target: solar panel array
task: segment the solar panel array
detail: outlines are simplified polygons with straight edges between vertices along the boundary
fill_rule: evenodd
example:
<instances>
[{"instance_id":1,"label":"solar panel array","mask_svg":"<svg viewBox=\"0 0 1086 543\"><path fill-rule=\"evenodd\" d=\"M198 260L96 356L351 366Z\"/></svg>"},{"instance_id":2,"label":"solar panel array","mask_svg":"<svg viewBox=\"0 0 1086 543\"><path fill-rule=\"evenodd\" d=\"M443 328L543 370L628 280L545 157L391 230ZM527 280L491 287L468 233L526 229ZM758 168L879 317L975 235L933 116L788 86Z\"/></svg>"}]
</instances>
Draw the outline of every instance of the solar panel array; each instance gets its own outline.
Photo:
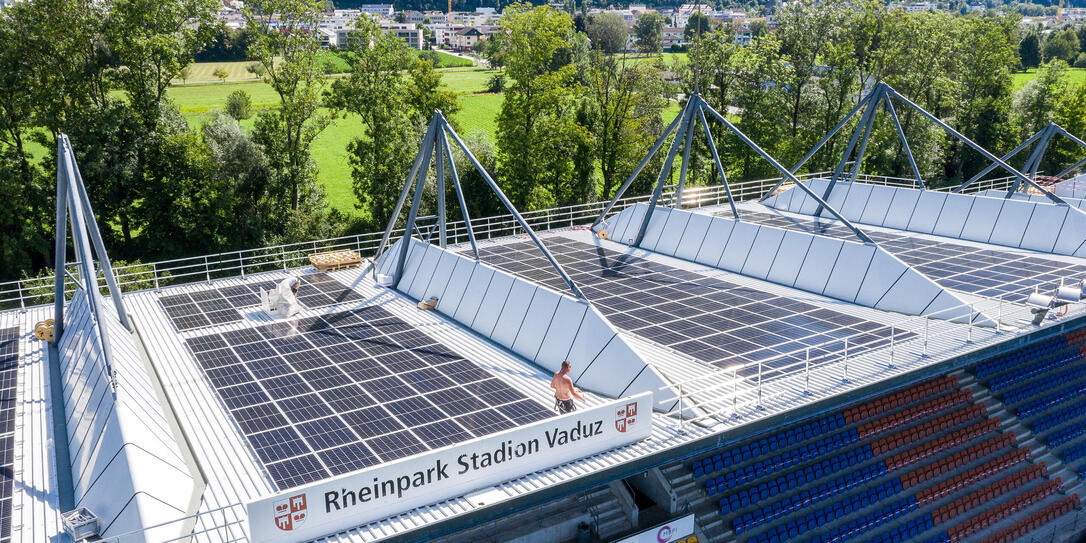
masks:
<instances>
[{"instance_id":1,"label":"solar panel array","mask_svg":"<svg viewBox=\"0 0 1086 543\"><path fill-rule=\"evenodd\" d=\"M183 331L215 325L225 324L242 320L242 309L260 305L260 290L271 290L278 286L276 282L267 281L195 292L161 296L158 300L178 331ZM313 308L342 303L358 302L364 299L348 287L340 283L326 273L301 275L297 301L304 307Z\"/></svg>"},{"instance_id":2,"label":"solar panel array","mask_svg":"<svg viewBox=\"0 0 1086 543\"><path fill-rule=\"evenodd\" d=\"M553 412L382 308L371 307L191 338L186 342L218 394L280 490L479 437L550 417Z\"/></svg>"},{"instance_id":3,"label":"solar panel array","mask_svg":"<svg viewBox=\"0 0 1086 543\"><path fill-rule=\"evenodd\" d=\"M1036 289L1051 292L1064 280L1086 280L1086 266L1070 264L1058 260L949 242L926 239L901 234L866 230L867 234L889 252L946 288L993 298L1001 296L1010 301L1021 301ZM740 219L788 229L805 231L836 238L855 239L853 232L835 221L810 219L806 220L765 213L747 211L740 215ZM731 217L729 211L715 214Z\"/></svg>"},{"instance_id":4,"label":"solar panel array","mask_svg":"<svg viewBox=\"0 0 1086 543\"><path fill-rule=\"evenodd\" d=\"M13 492L14 436L18 358L18 328L7 328L0 330L0 543L11 543L12 506Z\"/></svg>"},{"instance_id":5,"label":"solar panel array","mask_svg":"<svg viewBox=\"0 0 1086 543\"><path fill-rule=\"evenodd\" d=\"M547 246L584 293L616 326L706 362L722 367L764 361L764 372L804 361L808 347L813 362L839 356L847 336L851 355L890 343L891 329L887 326L797 300L778 296L718 279L563 237L550 237L545 241ZM480 248L480 258L489 264L562 291L568 288L531 242L519 242ZM915 334L898 331L895 339L905 339ZM751 366L744 374L756 373L757 369Z\"/></svg>"}]
</instances>

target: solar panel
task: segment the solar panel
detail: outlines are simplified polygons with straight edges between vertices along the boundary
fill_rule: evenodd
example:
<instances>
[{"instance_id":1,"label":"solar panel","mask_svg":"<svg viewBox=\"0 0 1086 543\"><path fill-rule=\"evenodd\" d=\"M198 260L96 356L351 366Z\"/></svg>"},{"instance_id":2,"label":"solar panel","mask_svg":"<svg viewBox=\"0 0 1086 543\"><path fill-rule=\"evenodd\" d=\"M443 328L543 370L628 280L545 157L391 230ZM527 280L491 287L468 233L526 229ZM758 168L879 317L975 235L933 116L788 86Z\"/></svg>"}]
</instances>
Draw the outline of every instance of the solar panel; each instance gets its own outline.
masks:
<instances>
[{"instance_id":1,"label":"solar panel","mask_svg":"<svg viewBox=\"0 0 1086 543\"><path fill-rule=\"evenodd\" d=\"M16 403L19 330L14 328L0 329L0 543L11 543L11 517L14 482L13 478L15 409Z\"/></svg>"},{"instance_id":2,"label":"solar panel","mask_svg":"<svg viewBox=\"0 0 1086 543\"><path fill-rule=\"evenodd\" d=\"M1043 291L1053 291L1063 279L1080 279L1086 276L1086 266L1071 264L1058 260L940 240L924 239L903 234L879 231L866 231L881 247L946 288L992 298L1003 296L1010 301L1022 301L1037 288ZM853 239L854 233L835 221L825 219L807 220L766 213L746 211L742 220L793 230L804 231L836 238ZM730 216L730 211L715 214Z\"/></svg>"},{"instance_id":3,"label":"solar panel","mask_svg":"<svg viewBox=\"0 0 1086 543\"><path fill-rule=\"evenodd\" d=\"M186 340L189 348L279 490L482 436L553 416L553 412L378 306L219 334L212 333Z\"/></svg>"},{"instance_id":4,"label":"solar panel","mask_svg":"<svg viewBox=\"0 0 1086 543\"><path fill-rule=\"evenodd\" d=\"M265 281L188 293L159 296L160 304L178 331L184 331L243 320L242 310L260 305L260 290L272 290L277 286L277 282ZM305 308L316 308L342 303L362 302L363 297L325 273L301 275L297 301Z\"/></svg>"},{"instance_id":5,"label":"solar panel","mask_svg":"<svg viewBox=\"0 0 1086 543\"><path fill-rule=\"evenodd\" d=\"M556 235L547 239L547 246L590 300L617 326L703 361L723 367L760 361L767 362L762 371L767 372L801 361L807 347L829 343L834 348L812 349L812 362L821 361L837 348L837 339L864 333L877 337L877 342L865 336L865 344L849 344L852 355L890 343L891 329L887 326L714 278ZM530 242L517 242L480 248L480 258L487 263L509 271L508 261L526 263L530 268L550 272L542 279L533 280L563 292L567 287ZM896 337L899 341L916 335L898 331ZM783 320L798 316L804 320L787 323ZM757 368L749 368L746 374L757 373Z\"/></svg>"}]
</instances>

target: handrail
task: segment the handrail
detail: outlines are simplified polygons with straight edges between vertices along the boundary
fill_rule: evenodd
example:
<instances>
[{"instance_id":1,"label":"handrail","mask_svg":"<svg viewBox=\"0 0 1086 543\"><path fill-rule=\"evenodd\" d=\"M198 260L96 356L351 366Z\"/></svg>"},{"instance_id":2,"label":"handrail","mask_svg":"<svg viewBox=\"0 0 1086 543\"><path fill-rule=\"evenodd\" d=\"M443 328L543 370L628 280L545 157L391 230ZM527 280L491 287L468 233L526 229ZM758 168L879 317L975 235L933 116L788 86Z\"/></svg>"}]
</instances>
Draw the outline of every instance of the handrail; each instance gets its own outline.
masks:
<instances>
[{"instance_id":1,"label":"handrail","mask_svg":"<svg viewBox=\"0 0 1086 543\"><path fill-rule=\"evenodd\" d=\"M371 257L379 244L382 232L369 232L360 234L275 245L113 267L119 288L128 291L157 289L162 287L299 267L308 264L307 256L312 252L343 249L355 250L363 257ZM52 274L0 283L0 310L20 309L52 303L54 294ZM521 215L531 227L545 230L576 227L590 223L606 205L606 200L525 212ZM478 239L493 239L524 233L511 214L470 219ZM684 207L699 207L719 205L728 202L723 185L685 188ZM738 201L757 199L781 178L769 178L731 183L732 196ZM861 174L857 180L865 183L888 186L916 187L915 179ZM970 186L971 191L1009 188L1012 176L985 180ZM448 231L450 243L455 244L469 241L464 221L449 222ZM627 197L617 201L612 211L616 213L630 206L649 201L650 195ZM798 176L802 180L823 176L829 172L817 172ZM65 293L69 295L76 289L69 279L65 284ZM78 276L78 262L70 262L69 269ZM391 233L401 237L404 229L398 228ZM664 192L668 198L673 197L674 189ZM951 186L937 190L950 191ZM103 294L108 294L108 289L103 288Z\"/></svg>"},{"instance_id":2,"label":"handrail","mask_svg":"<svg viewBox=\"0 0 1086 543\"><path fill-rule=\"evenodd\" d=\"M916 334L904 341L891 339L888 345L856 353L855 348L862 345L855 338L869 333L861 332L787 352L766 360L735 365L669 384L659 389L668 399L661 404L674 403L675 390L679 391L679 402L664 414L672 418L675 426L681 431L684 425L709 420L717 421L724 416L737 416L741 407L762 408L766 393L765 387L776 382L802 377L802 393L810 395L810 375L812 371L832 371L839 368L841 381L847 384L849 363L861 359L881 365L887 370L965 351L961 346L975 346L1001 340L1002 335L1016 331L1006 329L1004 324L1030 320L1033 316L1028 306L999 298L959 304L941 312L953 312L968 309L970 315L990 315L998 324L997 328L982 327L990 332L987 338L979 336L981 328L970 318L968 324L939 321L937 315L907 316L887 324L893 333L908 332ZM1057 317L1063 319L1081 315L1086 309L1083 304L1071 304L1076 310ZM932 344L939 339L950 339L949 348L936 349ZM754 381L737 375L741 372L755 370L759 377ZM806 354L802 361L778 365L774 363ZM931 332L932 322L941 322L946 330ZM694 417L679 415L697 409L705 414ZM811 362L811 350L820 352L818 362ZM761 378L766 369L776 374L770 378ZM844 343L841 348L832 349L827 346ZM1049 312L1049 319L1057 318L1056 314ZM741 380L748 384L741 388L738 384ZM847 328L843 326L829 332Z\"/></svg>"}]
</instances>

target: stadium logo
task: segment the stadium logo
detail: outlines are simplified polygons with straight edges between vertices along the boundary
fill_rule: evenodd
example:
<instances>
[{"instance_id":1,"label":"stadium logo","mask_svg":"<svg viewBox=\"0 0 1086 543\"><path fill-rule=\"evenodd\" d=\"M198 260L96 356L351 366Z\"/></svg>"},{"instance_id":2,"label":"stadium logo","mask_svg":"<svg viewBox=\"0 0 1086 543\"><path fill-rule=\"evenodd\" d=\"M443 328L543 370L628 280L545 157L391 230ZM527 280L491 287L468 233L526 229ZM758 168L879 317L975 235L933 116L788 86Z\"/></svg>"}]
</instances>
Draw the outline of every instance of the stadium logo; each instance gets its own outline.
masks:
<instances>
[{"instance_id":1,"label":"stadium logo","mask_svg":"<svg viewBox=\"0 0 1086 543\"><path fill-rule=\"evenodd\" d=\"M287 531L291 531L305 522L307 515L307 509L306 496L304 493L298 495L292 496L285 500L275 502L274 505L275 514L274 519L276 525L280 530Z\"/></svg>"},{"instance_id":2,"label":"stadium logo","mask_svg":"<svg viewBox=\"0 0 1086 543\"><path fill-rule=\"evenodd\" d=\"M637 402L631 402L617 409L617 417L615 422L615 426L618 431L623 433L626 432L628 426L632 425L636 422L637 408Z\"/></svg>"},{"instance_id":3,"label":"stadium logo","mask_svg":"<svg viewBox=\"0 0 1086 543\"><path fill-rule=\"evenodd\" d=\"M657 535L657 539L659 543L666 543L670 542L673 534L673 530L669 525L665 525L659 529Z\"/></svg>"}]
</instances>

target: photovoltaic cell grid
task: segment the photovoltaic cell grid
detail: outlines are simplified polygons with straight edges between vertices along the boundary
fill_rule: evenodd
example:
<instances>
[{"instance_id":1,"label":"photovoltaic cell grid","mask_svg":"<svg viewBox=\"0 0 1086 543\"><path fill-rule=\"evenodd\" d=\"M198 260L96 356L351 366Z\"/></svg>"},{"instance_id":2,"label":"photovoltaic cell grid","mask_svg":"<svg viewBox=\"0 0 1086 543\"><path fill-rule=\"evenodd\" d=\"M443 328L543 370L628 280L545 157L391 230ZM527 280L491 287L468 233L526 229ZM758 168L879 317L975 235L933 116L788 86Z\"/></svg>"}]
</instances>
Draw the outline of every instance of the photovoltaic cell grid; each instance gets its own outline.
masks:
<instances>
[{"instance_id":1,"label":"photovoltaic cell grid","mask_svg":"<svg viewBox=\"0 0 1086 543\"><path fill-rule=\"evenodd\" d=\"M260 305L260 290L271 290L278 286L276 282L266 281L257 283L214 289L198 292L161 296L158 300L178 331L182 331L239 321L243 319L240 309ZM322 307L338 303L363 301L363 297L325 273L301 275L298 296L299 303L308 308Z\"/></svg>"},{"instance_id":2,"label":"photovoltaic cell grid","mask_svg":"<svg viewBox=\"0 0 1086 543\"><path fill-rule=\"evenodd\" d=\"M553 412L380 307L371 307L187 339L187 343L207 377L280 490L508 429L553 416Z\"/></svg>"},{"instance_id":3,"label":"photovoltaic cell grid","mask_svg":"<svg viewBox=\"0 0 1086 543\"><path fill-rule=\"evenodd\" d=\"M11 521L13 488L14 434L18 357L18 328L9 328L0 330L0 543L11 543Z\"/></svg>"},{"instance_id":4,"label":"photovoltaic cell grid","mask_svg":"<svg viewBox=\"0 0 1086 543\"><path fill-rule=\"evenodd\" d=\"M1086 266L1076 265L1052 259L960 244L920 238L893 233L865 230L881 247L946 288L993 298L1002 296L1009 301L1017 302L1023 300L1038 287L1042 291L1052 292L1062 280L1079 281L1086 278ZM740 219L783 228L805 231L835 238L855 239L855 235L836 221L812 219L806 220L765 213L741 212ZM730 216L730 211L715 214Z\"/></svg>"},{"instance_id":5,"label":"photovoltaic cell grid","mask_svg":"<svg viewBox=\"0 0 1086 543\"><path fill-rule=\"evenodd\" d=\"M549 237L544 243L588 298L618 327L706 362L722 367L762 361L764 375L805 360L808 347L812 363L838 357L847 336L850 356L889 344L892 329L883 325L795 300L774 295L714 278L562 237ZM486 263L564 292L569 289L534 245L527 241L480 248L480 256ZM903 340L916 334L898 331L894 338ZM745 376L757 373L756 366L742 371Z\"/></svg>"}]
</instances>

